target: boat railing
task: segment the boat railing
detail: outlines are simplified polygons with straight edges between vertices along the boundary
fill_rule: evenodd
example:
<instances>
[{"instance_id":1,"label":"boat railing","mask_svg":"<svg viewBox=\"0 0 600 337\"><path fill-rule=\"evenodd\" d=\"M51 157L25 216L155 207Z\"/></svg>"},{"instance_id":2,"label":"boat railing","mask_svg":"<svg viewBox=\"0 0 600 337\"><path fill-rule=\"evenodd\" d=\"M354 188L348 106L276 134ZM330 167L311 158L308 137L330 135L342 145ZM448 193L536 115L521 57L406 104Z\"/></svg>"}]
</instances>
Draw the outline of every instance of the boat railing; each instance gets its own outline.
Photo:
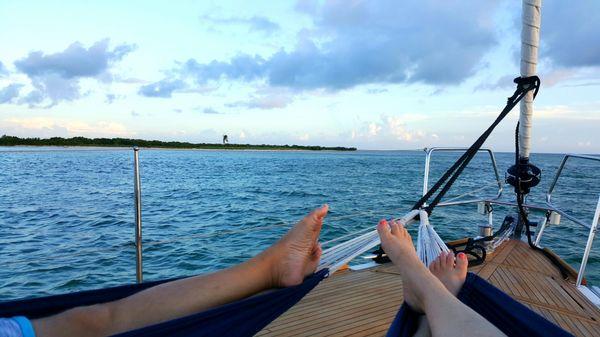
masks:
<instances>
[{"instance_id":1,"label":"boat railing","mask_svg":"<svg viewBox=\"0 0 600 337\"><path fill-rule=\"evenodd\" d=\"M527 209L541 212L545 212L546 216L538 224L539 228L536 235L535 244L539 245L540 241L548 223L559 224L561 217L569 220L576 224L588 229L589 233L580 266L576 282L576 286L580 287L582 283L590 253L592 249L595 236L600 216L600 195L595 209L594 216L591 222L583 220L571 214L560 208L552 202L552 196L558 181L569 159L574 158L600 162L600 157L586 155L568 154L563 158L546 194L546 202L543 204L530 203L522 205ZM497 205L517 207L517 203L513 201L500 200L503 184L499 177L497 166L492 151L488 149L483 149L480 151L486 151L490 153L499 188L497 196L492 198L477 198L465 200L441 202L437 207L442 207L471 204L480 204L484 206L484 213L488 215L489 226L493 226L492 219L492 205ZM467 148L432 148L426 150L426 160L424 176L424 195L428 184L429 169L431 153L435 151L465 151Z\"/></svg>"},{"instance_id":2,"label":"boat railing","mask_svg":"<svg viewBox=\"0 0 600 337\"><path fill-rule=\"evenodd\" d=\"M141 194L141 185L139 165L139 150L138 146L133 148L134 158L134 192L135 214L135 236L136 258L136 279L137 283L143 283L143 268L142 245L142 227Z\"/></svg>"},{"instance_id":3,"label":"boat railing","mask_svg":"<svg viewBox=\"0 0 600 337\"><path fill-rule=\"evenodd\" d=\"M478 151L481 152L488 153L491 161L491 165L496 179L494 185L499 186L495 197L482 199L481 198L457 200L474 194L490 187L488 184L478 189L473 190L438 204L438 207L451 206L469 204L482 204L484 208L484 212L488 215L488 223L491 228L493 225L493 210L491 206L491 202L497 200L502 196L504 183L499 173L495 156L492 150L488 148L482 148ZM431 158L434 152L464 152L469 148L463 147L434 147L430 148L425 148L426 155L423 182L423 195L425 195L429 189L429 176L430 172Z\"/></svg>"},{"instance_id":4,"label":"boat railing","mask_svg":"<svg viewBox=\"0 0 600 337\"><path fill-rule=\"evenodd\" d=\"M558 181L561 176L568 161L572 158L600 162L600 157L586 155L570 154L566 154L563 158L559 167L549 187L546 197L546 205L554 211L564 217L589 229L588 237L582 259L576 283L576 286L581 286L587 264L594 240L600 215L600 195L599 195L591 225L565 212L552 203L552 196ZM541 228L540 228L536 242L539 242L546 226L547 221L543 221Z\"/></svg>"},{"instance_id":5,"label":"boat railing","mask_svg":"<svg viewBox=\"0 0 600 337\"><path fill-rule=\"evenodd\" d=\"M430 170L431 158L434 152L464 152L469 148L461 147L434 147L430 148L425 148L426 156L423 183L423 196L427 193L429 189L429 178ZM502 195L504 183L499 173L496 160L494 154L492 150L488 148L481 148L478 152L484 152L489 154L496 181L495 183L498 187L497 195L492 199L499 199ZM478 192L476 191L471 191L466 194L468 195ZM438 204L440 207L443 203ZM464 200L460 202L466 202Z\"/></svg>"}]
</instances>

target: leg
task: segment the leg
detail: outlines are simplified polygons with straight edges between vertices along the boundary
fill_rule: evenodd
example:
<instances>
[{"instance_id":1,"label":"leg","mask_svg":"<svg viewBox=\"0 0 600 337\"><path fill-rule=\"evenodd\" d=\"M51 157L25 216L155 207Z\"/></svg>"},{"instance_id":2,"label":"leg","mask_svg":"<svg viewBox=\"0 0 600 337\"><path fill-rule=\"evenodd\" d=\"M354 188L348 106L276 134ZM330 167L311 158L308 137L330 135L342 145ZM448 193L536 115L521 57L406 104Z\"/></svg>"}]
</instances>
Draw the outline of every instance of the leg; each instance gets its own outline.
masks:
<instances>
[{"instance_id":1,"label":"leg","mask_svg":"<svg viewBox=\"0 0 600 337\"><path fill-rule=\"evenodd\" d=\"M443 252L434 262L430 264L429 269L433 275L437 277L445 287L452 295L457 296L466 280L468 264L468 259L464 253L459 253L456 260L453 252L445 253ZM414 335L416 337L424 337L432 335L430 329L426 316L420 317L417 330Z\"/></svg>"},{"instance_id":2,"label":"leg","mask_svg":"<svg viewBox=\"0 0 600 337\"><path fill-rule=\"evenodd\" d=\"M409 234L403 226L396 224L389 225L384 219L378 226L382 246L392 261L399 269L403 280L404 290L404 298L408 305L417 310L423 311L427 316L433 336L463 336L465 331L478 336L504 336L502 332L471 309L462 303L453 295L443 285L419 260L417 256Z\"/></svg>"},{"instance_id":3,"label":"leg","mask_svg":"<svg viewBox=\"0 0 600 337\"><path fill-rule=\"evenodd\" d=\"M117 301L85 307L75 308L56 315L32 321L37 336L105 336L127 331L199 312L241 299L274 287L285 287L300 284L306 276L312 273L318 265L321 253L321 249L318 240L323 221L328 209L326 205L314 211L293 227L279 242L255 257L239 265L211 274L192 277L158 285Z\"/></svg>"}]
</instances>

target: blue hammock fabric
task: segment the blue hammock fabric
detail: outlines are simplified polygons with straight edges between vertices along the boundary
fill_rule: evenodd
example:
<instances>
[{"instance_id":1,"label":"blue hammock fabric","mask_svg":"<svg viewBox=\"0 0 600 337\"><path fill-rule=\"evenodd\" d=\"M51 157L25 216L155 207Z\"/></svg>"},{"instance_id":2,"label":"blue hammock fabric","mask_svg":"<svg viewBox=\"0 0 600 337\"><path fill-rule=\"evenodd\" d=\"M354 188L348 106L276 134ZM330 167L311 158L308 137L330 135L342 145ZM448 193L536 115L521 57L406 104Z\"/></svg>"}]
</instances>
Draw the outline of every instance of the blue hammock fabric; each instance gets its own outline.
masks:
<instances>
[{"instance_id":1,"label":"blue hammock fabric","mask_svg":"<svg viewBox=\"0 0 600 337\"><path fill-rule=\"evenodd\" d=\"M555 336L572 336L572 335L520 303L475 274L468 273L467 278L457 297L462 302L478 313L508 336L523 336L532 337ZM418 326L418 320L420 315L404 303L399 311L388 332L387 337L408 337L414 335Z\"/></svg>"},{"instance_id":2,"label":"blue hammock fabric","mask_svg":"<svg viewBox=\"0 0 600 337\"><path fill-rule=\"evenodd\" d=\"M168 336L253 336L299 301L328 275L328 270L324 269L310 276L300 285L271 291L199 313L116 335L120 337L149 336L163 337ZM161 281L130 285L31 299L0 303L0 317L25 316L31 319L52 315L74 307L108 302L120 299L134 294L140 291L171 280Z\"/></svg>"}]
</instances>

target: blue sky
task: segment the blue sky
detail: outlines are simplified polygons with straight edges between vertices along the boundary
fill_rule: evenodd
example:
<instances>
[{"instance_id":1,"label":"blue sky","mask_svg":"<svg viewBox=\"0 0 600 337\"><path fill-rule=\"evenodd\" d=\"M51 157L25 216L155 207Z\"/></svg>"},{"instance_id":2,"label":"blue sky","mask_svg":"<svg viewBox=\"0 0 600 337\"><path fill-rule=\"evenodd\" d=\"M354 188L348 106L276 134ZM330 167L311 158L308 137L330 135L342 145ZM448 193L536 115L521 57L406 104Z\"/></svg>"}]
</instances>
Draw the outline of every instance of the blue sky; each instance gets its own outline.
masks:
<instances>
[{"instance_id":1,"label":"blue sky","mask_svg":"<svg viewBox=\"0 0 600 337\"><path fill-rule=\"evenodd\" d=\"M2 1L0 11L0 133L33 137L66 136L111 137L115 136L198 142L219 142L222 134L228 134L231 142L355 146L362 149L414 149L429 146L468 146L498 113L513 90L511 79L517 75L520 31L520 1L497 1L483 7L479 1L303 1L122 1L82 2ZM600 2L545 0L542 9L542 43L538 70L544 84L535 104L533 150L541 152L600 152L600 35ZM517 108L487 143L496 150L511 150L514 128L518 113Z\"/></svg>"}]
</instances>

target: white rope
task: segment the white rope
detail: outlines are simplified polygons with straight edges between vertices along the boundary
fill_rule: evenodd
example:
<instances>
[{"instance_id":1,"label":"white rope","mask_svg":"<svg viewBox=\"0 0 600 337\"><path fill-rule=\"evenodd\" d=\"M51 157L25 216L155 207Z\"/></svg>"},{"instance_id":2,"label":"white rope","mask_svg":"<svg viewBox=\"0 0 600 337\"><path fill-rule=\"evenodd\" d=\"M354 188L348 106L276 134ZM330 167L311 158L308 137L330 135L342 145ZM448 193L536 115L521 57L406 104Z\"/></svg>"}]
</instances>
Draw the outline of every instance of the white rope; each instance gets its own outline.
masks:
<instances>
[{"instance_id":1,"label":"white rope","mask_svg":"<svg viewBox=\"0 0 600 337\"><path fill-rule=\"evenodd\" d=\"M511 224L509 229L505 230L503 234L500 236L495 238L492 243L492 249L495 249L500 246L503 242L507 241L514 232L515 226L514 221L513 224Z\"/></svg>"},{"instance_id":2,"label":"white rope","mask_svg":"<svg viewBox=\"0 0 600 337\"><path fill-rule=\"evenodd\" d=\"M356 236L346 241L324 250L321 259L318 270L328 268L330 275L355 258L380 244L379 236L376 230L371 230L358 236L361 231L345 235L344 237ZM420 223L418 231L417 246L417 254L421 261L427 266L438 257L441 253L450 251L444 242L435 231L429 222L427 212L422 210L413 210L396 221L407 227L418 215L420 219Z\"/></svg>"},{"instance_id":3,"label":"white rope","mask_svg":"<svg viewBox=\"0 0 600 337\"><path fill-rule=\"evenodd\" d=\"M486 184L480 188L465 193L454 197L452 197L446 200L443 200L444 203L447 203L456 201L467 196L470 196L477 193L489 188L489 187L493 186L497 186L499 184L496 182L491 182L487 184Z\"/></svg>"},{"instance_id":4,"label":"white rope","mask_svg":"<svg viewBox=\"0 0 600 337\"><path fill-rule=\"evenodd\" d=\"M380 244L379 236L376 230L370 230L370 231L354 238L327 249L323 251L323 252L318 270L328 268L331 275L333 273L356 257L366 252ZM396 220L405 226L411 223L414 219L419 214L419 210L413 210L398 220Z\"/></svg>"},{"instance_id":5,"label":"white rope","mask_svg":"<svg viewBox=\"0 0 600 337\"><path fill-rule=\"evenodd\" d=\"M429 223L427 211L420 211L419 213L420 223L417 241L417 254L421 261L428 267L442 252L449 252L449 249L444 242Z\"/></svg>"}]
</instances>

